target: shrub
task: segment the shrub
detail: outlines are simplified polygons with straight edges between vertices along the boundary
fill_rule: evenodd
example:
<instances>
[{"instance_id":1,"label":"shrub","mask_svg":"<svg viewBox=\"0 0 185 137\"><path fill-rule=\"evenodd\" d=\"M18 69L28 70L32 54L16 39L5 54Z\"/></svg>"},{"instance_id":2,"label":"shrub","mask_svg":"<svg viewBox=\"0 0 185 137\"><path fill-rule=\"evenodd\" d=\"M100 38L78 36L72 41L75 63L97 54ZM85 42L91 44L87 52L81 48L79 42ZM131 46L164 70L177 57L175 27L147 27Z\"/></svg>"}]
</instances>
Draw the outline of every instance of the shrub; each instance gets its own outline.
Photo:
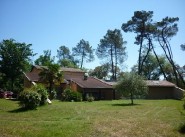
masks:
<instances>
[{"instance_id":1,"label":"shrub","mask_svg":"<svg viewBox=\"0 0 185 137\"><path fill-rule=\"evenodd\" d=\"M74 91L73 91L69 88L67 88L67 90L66 88L62 94L62 100L67 101L82 101L82 94L78 92Z\"/></svg>"},{"instance_id":2,"label":"shrub","mask_svg":"<svg viewBox=\"0 0 185 137\"><path fill-rule=\"evenodd\" d=\"M86 100L89 102L93 102L94 101L94 97L91 95L87 94L86 96Z\"/></svg>"},{"instance_id":3,"label":"shrub","mask_svg":"<svg viewBox=\"0 0 185 137\"><path fill-rule=\"evenodd\" d=\"M48 99L48 94L46 89L43 85L39 84L40 85L34 86L34 87L37 92L38 93L42 96L41 97L40 105L45 105L46 103L47 97Z\"/></svg>"},{"instance_id":4,"label":"shrub","mask_svg":"<svg viewBox=\"0 0 185 137\"><path fill-rule=\"evenodd\" d=\"M57 94L56 90L52 90L50 93L49 97L51 100L56 99L57 95Z\"/></svg>"},{"instance_id":5,"label":"shrub","mask_svg":"<svg viewBox=\"0 0 185 137\"><path fill-rule=\"evenodd\" d=\"M23 107L21 108L30 109L36 109L40 104L41 99L41 95L38 93L34 91L27 89L29 90L26 90L20 93L19 100L20 98L20 105Z\"/></svg>"}]
</instances>

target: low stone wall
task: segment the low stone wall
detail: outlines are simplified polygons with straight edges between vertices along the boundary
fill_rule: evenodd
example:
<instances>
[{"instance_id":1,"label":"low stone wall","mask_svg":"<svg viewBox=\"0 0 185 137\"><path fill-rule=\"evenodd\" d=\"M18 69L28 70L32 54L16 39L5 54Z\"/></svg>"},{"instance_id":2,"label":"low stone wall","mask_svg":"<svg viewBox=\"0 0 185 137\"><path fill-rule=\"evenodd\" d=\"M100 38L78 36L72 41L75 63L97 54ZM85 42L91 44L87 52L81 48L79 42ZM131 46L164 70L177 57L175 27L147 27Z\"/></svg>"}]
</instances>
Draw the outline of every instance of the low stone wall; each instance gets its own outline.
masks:
<instances>
[{"instance_id":1,"label":"low stone wall","mask_svg":"<svg viewBox=\"0 0 185 137\"><path fill-rule=\"evenodd\" d=\"M182 99L184 94L185 94L185 90L182 89L178 87L175 87L174 90L174 96L173 94L175 100L176 99Z\"/></svg>"}]
</instances>

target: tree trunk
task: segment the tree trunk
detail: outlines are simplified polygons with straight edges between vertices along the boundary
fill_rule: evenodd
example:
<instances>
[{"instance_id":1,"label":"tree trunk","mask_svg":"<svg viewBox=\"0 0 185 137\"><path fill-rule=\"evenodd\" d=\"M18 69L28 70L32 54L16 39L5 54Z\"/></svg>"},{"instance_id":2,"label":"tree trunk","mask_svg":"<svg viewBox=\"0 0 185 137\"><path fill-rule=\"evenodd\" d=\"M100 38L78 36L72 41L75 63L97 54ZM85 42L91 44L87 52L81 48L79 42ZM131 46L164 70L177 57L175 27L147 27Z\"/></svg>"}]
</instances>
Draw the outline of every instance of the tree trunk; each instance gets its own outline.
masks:
<instances>
[{"instance_id":1,"label":"tree trunk","mask_svg":"<svg viewBox=\"0 0 185 137\"><path fill-rule=\"evenodd\" d=\"M179 86L178 77L177 75L175 66L172 58L170 57L170 53L167 53L167 52L164 46L168 47L168 46L164 37L163 38L163 34L162 35L163 43L165 44L162 45L159 39L158 37L158 39L159 43L165 54L165 55L169 62L172 66L175 77L176 81L176 85ZM168 56L168 54L169 54L169 55Z\"/></svg>"},{"instance_id":2,"label":"tree trunk","mask_svg":"<svg viewBox=\"0 0 185 137\"><path fill-rule=\"evenodd\" d=\"M114 67L113 54L113 46L111 44L111 60L112 72L112 79L115 80Z\"/></svg>"},{"instance_id":3,"label":"tree trunk","mask_svg":"<svg viewBox=\"0 0 185 137\"><path fill-rule=\"evenodd\" d=\"M138 75L142 74L141 73L141 56L142 46L140 45L139 53L138 66Z\"/></svg>"},{"instance_id":4,"label":"tree trunk","mask_svg":"<svg viewBox=\"0 0 185 137\"><path fill-rule=\"evenodd\" d=\"M115 44L115 81L117 81L117 63L118 65L117 60L117 48Z\"/></svg>"},{"instance_id":5,"label":"tree trunk","mask_svg":"<svg viewBox=\"0 0 185 137\"><path fill-rule=\"evenodd\" d=\"M167 80L167 77L163 69L158 57L154 49L154 47L151 41L151 39L149 39L150 41L151 47L156 58L159 65L160 69L161 70L163 75L166 80Z\"/></svg>"},{"instance_id":6,"label":"tree trunk","mask_svg":"<svg viewBox=\"0 0 185 137\"><path fill-rule=\"evenodd\" d=\"M81 62L81 67L80 68L82 69L83 62L84 56L84 47L83 49Z\"/></svg>"}]
</instances>

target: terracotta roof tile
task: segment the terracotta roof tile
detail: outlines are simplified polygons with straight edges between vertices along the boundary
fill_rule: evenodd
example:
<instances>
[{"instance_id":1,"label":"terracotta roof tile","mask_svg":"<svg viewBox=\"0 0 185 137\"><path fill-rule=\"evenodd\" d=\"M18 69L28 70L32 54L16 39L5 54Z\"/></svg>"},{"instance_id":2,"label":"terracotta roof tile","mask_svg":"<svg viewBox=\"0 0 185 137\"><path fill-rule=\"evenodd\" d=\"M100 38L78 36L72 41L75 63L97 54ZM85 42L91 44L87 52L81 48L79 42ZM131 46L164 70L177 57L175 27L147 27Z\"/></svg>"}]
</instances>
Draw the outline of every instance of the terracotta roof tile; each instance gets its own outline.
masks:
<instances>
[{"instance_id":1,"label":"terracotta roof tile","mask_svg":"<svg viewBox=\"0 0 185 137\"><path fill-rule=\"evenodd\" d=\"M79 78L74 78L70 80L72 81L79 85L80 87L85 88L97 88L95 89L99 88L103 89L101 88L107 88L112 89L112 86L109 85L104 82L103 82L100 80L96 78L92 77L88 77L87 80L84 80L83 77L77 77Z\"/></svg>"},{"instance_id":2,"label":"terracotta roof tile","mask_svg":"<svg viewBox=\"0 0 185 137\"><path fill-rule=\"evenodd\" d=\"M148 80L146 81L148 86L154 86L167 87L175 87L175 84L172 83L165 80L159 81L161 80Z\"/></svg>"},{"instance_id":3,"label":"terracotta roof tile","mask_svg":"<svg viewBox=\"0 0 185 137\"><path fill-rule=\"evenodd\" d=\"M39 77L40 78L38 73L28 72L29 73L25 73L25 75L28 79L30 81L39 81Z\"/></svg>"},{"instance_id":4,"label":"terracotta roof tile","mask_svg":"<svg viewBox=\"0 0 185 137\"><path fill-rule=\"evenodd\" d=\"M154 86L167 87L175 87L175 84L172 83L165 80L159 81L161 80L146 80L147 86ZM117 84L117 82L105 82L108 84L112 86Z\"/></svg>"},{"instance_id":5,"label":"terracotta roof tile","mask_svg":"<svg viewBox=\"0 0 185 137\"><path fill-rule=\"evenodd\" d=\"M83 73L85 72L80 69L75 68L71 68L61 67L61 70L65 72L79 72Z\"/></svg>"}]
</instances>

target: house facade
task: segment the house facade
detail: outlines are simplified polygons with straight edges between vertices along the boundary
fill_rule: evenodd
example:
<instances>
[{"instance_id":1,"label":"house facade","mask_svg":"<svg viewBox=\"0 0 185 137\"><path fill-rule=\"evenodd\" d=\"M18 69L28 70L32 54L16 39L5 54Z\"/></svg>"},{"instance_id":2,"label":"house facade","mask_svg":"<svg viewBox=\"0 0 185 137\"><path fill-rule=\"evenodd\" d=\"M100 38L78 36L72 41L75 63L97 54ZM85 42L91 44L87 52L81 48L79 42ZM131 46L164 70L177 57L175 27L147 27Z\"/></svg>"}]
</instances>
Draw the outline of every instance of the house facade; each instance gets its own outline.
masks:
<instances>
[{"instance_id":1,"label":"house facade","mask_svg":"<svg viewBox=\"0 0 185 137\"><path fill-rule=\"evenodd\" d=\"M115 92L112 87L112 86L96 78L90 77L86 77L84 80L85 72L79 69L73 68L63 68L62 66L60 71L62 71L64 76L64 82L59 84L61 85L59 86L55 86L55 89L57 89L59 95L61 95L64 90L68 87L70 87L73 91L77 91L82 93L84 100L87 94L94 96L96 100L108 100L115 99ZM45 68L47 67L43 66L40 66L34 65L29 73L24 73L24 87L27 88L31 87L32 85L41 83L43 84L45 84L40 81L39 73Z\"/></svg>"},{"instance_id":2,"label":"house facade","mask_svg":"<svg viewBox=\"0 0 185 137\"><path fill-rule=\"evenodd\" d=\"M64 82L59 85L60 86L55 86L55 90L56 88L60 96L64 90L68 87L70 87L73 91L77 91L82 93L84 100L87 95L91 95L97 100L105 100L120 99L120 95L116 92L115 91L113 87L116 83L117 82L106 82L96 78L92 77L86 77L85 72L79 69L73 68L62 68L62 66L60 71L64 72L63 73L64 77ZM175 86L176 85L167 81L161 81L147 80L146 82L149 89L147 97L149 99L181 99L183 96L184 92L185 91ZM29 73L24 73L25 77L24 78L24 87L27 88L31 87L32 85L41 83L45 84L40 81L39 73L45 68L47 68L44 66L40 66L34 65Z\"/></svg>"},{"instance_id":3,"label":"house facade","mask_svg":"<svg viewBox=\"0 0 185 137\"><path fill-rule=\"evenodd\" d=\"M98 79L93 77L89 77L85 78L77 77L79 78L75 78L71 79L71 88L76 91L78 91L82 93L84 98L88 95L92 95L95 99L96 100L110 100L115 99L115 92L111 85L108 84Z\"/></svg>"}]
</instances>

